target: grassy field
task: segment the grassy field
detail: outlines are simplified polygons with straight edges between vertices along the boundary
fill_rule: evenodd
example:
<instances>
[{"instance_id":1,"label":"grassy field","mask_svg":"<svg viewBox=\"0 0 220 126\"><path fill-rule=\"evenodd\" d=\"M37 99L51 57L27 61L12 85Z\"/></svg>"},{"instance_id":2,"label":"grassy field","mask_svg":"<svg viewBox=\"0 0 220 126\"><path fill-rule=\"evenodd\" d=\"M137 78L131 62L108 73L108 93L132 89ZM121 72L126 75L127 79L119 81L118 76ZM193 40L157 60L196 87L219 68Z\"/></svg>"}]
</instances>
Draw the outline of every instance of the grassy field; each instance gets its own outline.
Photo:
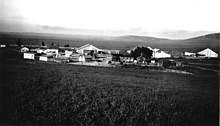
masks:
<instances>
[{"instance_id":1,"label":"grassy field","mask_svg":"<svg viewBox=\"0 0 220 126\"><path fill-rule=\"evenodd\" d=\"M0 124L61 124L84 125L199 125L218 125L219 113L219 80L217 73L187 75L181 74L156 72L145 69L131 68L108 68L70 65L66 64L59 64L36 61L23 60L22 55L17 52L6 49L0 49L1 58L0 72L0 88L1 96L0 100L1 108Z\"/></svg>"},{"instance_id":2,"label":"grassy field","mask_svg":"<svg viewBox=\"0 0 220 126\"><path fill-rule=\"evenodd\" d=\"M174 60L182 63L184 67L180 67L175 69L179 69L181 70L190 72L195 74L205 76L203 75L208 76L215 74L218 74L220 65L219 63L220 59L216 58L204 59L187 59L182 58L178 59L174 59ZM171 60L169 59L159 59L165 61Z\"/></svg>"}]
</instances>

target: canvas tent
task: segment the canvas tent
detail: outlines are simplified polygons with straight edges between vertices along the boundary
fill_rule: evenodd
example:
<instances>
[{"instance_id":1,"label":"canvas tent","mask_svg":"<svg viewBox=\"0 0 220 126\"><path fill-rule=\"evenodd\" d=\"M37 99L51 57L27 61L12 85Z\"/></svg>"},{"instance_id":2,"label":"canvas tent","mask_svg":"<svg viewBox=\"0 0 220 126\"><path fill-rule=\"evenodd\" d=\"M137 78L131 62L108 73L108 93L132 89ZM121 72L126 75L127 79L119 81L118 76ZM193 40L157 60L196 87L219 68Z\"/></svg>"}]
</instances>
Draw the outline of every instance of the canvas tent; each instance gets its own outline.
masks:
<instances>
[{"instance_id":1,"label":"canvas tent","mask_svg":"<svg viewBox=\"0 0 220 126\"><path fill-rule=\"evenodd\" d=\"M152 48L153 54L152 53L154 59L155 58L170 58L171 56L171 55L166 53L163 51L159 49L155 49L157 48L153 49Z\"/></svg>"},{"instance_id":2,"label":"canvas tent","mask_svg":"<svg viewBox=\"0 0 220 126\"><path fill-rule=\"evenodd\" d=\"M185 56L194 57L196 56L196 53L186 52L184 52L184 54Z\"/></svg>"},{"instance_id":3,"label":"canvas tent","mask_svg":"<svg viewBox=\"0 0 220 126\"><path fill-rule=\"evenodd\" d=\"M88 44L85 45L76 49L77 54L78 53L83 54L88 51L90 51L97 52L101 50L96 47L92 45Z\"/></svg>"},{"instance_id":4,"label":"canvas tent","mask_svg":"<svg viewBox=\"0 0 220 126\"><path fill-rule=\"evenodd\" d=\"M21 52L28 52L30 50L26 47L22 47L24 48L21 48Z\"/></svg>"},{"instance_id":5,"label":"canvas tent","mask_svg":"<svg viewBox=\"0 0 220 126\"><path fill-rule=\"evenodd\" d=\"M80 55L79 57L79 61L84 62L92 60L92 56L88 55Z\"/></svg>"},{"instance_id":6,"label":"canvas tent","mask_svg":"<svg viewBox=\"0 0 220 126\"><path fill-rule=\"evenodd\" d=\"M208 48L203 50L197 53L200 55L203 55L205 57L211 57L213 58L216 57L214 58L219 57L217 56L219 55L210 49Z\"/></svg>"}]
</instances>

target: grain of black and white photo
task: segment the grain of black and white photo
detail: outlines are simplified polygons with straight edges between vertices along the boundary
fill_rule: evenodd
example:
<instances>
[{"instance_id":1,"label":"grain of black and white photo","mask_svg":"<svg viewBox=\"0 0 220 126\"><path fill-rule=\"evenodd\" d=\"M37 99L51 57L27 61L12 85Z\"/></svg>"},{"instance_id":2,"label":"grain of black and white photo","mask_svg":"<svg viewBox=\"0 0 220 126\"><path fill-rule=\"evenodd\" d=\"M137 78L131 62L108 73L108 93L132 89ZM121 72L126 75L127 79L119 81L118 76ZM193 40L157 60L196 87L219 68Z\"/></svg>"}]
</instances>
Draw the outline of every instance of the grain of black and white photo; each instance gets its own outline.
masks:
<instances>
[{"instance_id":1,"label":"grain of black and white photo","mask_svg":"<svg viewBox=\"0 0 220 126\"><path fill-rule=\"evenodd\" d=\"M0 125L62 125L85 126L219 126L219 83L220 21L219 15L220 9L220 0L215 0L0 0Z\"/></svg>"}]
</instances>

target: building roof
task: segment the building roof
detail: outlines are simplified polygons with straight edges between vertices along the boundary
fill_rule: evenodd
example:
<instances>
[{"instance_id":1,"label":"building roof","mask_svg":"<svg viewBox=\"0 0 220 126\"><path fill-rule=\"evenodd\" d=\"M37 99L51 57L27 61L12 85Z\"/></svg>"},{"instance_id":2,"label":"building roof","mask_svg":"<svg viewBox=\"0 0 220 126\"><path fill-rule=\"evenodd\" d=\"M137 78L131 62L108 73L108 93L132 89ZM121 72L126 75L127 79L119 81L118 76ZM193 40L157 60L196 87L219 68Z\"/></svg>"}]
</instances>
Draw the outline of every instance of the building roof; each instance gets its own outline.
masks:
<instances>
[{"instance_id":1,"label":"building roof","mask_svg":"<svg viewBox=\"0 0 220 126\"><path fill-rule=\"evenodd\" d=\"M72 51L76 49L72 47L59 47L59 50L63 50L66 51L67 50L68 51Z\"/></svg>"},{"instance_id":2,"label":"building roof","mask_svg":"<svg viewBox=\"0 0 220 126\"><path fill-rule=\"evenodd\" d=\"M197 53L211 52L215 53L215 52L210 49L211 48L207 48ZM217 54L218 53L216 53L216 54Z\"/></svg>"},{"instance_id":3,"label":"building roof","mask_svg":"<svg viewBox=\"0 0 220 126\"><path fill-rule=\"evenodd\" d=\"M198 54L202 54L206 56L207 57L219 57L217 56L219 55L210 49L208 48L203 50L199 52L198 53Z\"/></svg>"},{"instance_id":4,"label":"building roof","mask_svg":"<svg viewBox=\"0 0 220 126\"><path fill-rule=\"evenodd\" d=\"M85 48L89 46L91 46L97 49L98 49L98 48L90 44L87 44L78 48L77 49L79 50Z\"/></svg>"},{"instance_id":5,"label":"building roof","mask_svg":"<svg viewBox=\"0 0 220 126\"><path fill-rule=\"evenodd\" d=\"M23 49L30 49L26 47L25 47L20 48Z\"/></svg>"},{"instance_id":6,"label":"building roof","mask_svg":"<svg viewBox=\"0 0 220 126\"><path fill-rule=\"evenodd\" d=\"M38 53L30 52L24 52L24 54L36 54Z\"/></svg>"}]
</instances>

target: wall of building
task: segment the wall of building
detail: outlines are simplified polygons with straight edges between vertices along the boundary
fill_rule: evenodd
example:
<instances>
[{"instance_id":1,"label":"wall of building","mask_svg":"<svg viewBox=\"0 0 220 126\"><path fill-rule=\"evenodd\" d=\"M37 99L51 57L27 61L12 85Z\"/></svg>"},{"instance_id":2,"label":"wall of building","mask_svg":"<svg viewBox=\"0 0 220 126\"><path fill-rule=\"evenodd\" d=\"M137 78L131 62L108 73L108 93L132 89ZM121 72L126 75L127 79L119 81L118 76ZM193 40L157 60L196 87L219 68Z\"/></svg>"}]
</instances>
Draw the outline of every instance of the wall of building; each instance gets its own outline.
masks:
<instances>
[{"instance_id":1,"label":"wall of building","mask_svg":"<svg viewBox=\"0 0 220 126\"><path fill-rule=\"evenodd\" d=\"M34 61L34 54L30 53L24 53L23 56L24 59L33 59Z\"/></svg>"},{"instance_id":2,"label":"wall of building","mask_svg":"<svg viewBox=\"0 0 220 126\"><path fill-rule=\"evenodd\" d=\"M42 56L40 56L39 59L41 61L48 61L48 57Z\"/></svg>"}]
</instances>

